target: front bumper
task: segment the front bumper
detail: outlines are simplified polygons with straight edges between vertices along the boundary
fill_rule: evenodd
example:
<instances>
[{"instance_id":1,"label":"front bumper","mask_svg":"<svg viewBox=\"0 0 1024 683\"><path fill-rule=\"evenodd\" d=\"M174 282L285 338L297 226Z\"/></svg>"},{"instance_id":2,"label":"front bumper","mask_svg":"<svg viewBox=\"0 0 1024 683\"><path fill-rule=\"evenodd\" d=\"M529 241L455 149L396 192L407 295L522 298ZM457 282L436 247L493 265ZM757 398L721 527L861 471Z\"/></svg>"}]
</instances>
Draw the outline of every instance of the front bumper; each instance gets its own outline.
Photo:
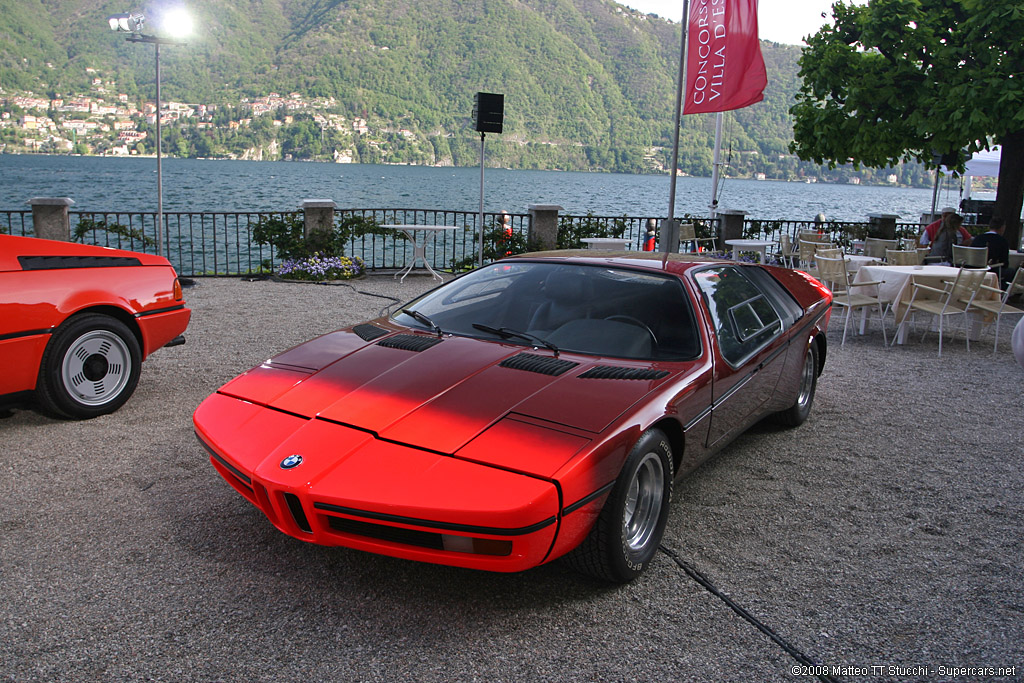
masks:
<instances>
[{"instance_id":1,"label":"front bumper","mask_svg":"<svg viewBox=\"0 0 1024 683\"><path fill-rule=\"evenodd\" d=\"M197 436L210 455L211 463L233 488L262 511L276 528L297 539L328 546L341 546L413 560L492 571L521 571L540 564L549 556L559 525L559 492L550 481L375 438L373 434L321 419L309 419L216 393L198 406L194 418ZM301 463L288 469L282 465L291 456L301 456Z\"/></svg>"}]
</instances>

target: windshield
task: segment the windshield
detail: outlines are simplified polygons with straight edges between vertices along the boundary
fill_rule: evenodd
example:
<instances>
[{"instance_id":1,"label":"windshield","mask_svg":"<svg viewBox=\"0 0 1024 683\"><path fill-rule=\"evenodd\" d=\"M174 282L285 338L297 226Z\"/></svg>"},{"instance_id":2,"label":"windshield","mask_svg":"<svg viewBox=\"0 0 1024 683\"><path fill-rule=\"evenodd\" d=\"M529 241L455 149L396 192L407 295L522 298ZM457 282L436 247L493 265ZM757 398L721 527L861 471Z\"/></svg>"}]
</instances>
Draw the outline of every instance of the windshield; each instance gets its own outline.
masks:
<instances>
[{"instance_id":1,"label":"windshield","mask_svg":"<svg viewBox=\"0 0 1024 683\"><path fill-rule=\"evenodd\" d=\"M594 265L517 261L492 264L446 284L405 305L392 319L403 325L454 334L577 353L624 358L656 360L685 360L700 355L700 343L691 306L680 281L672 276L603 265Z\"/></svg>"}]
</instances>

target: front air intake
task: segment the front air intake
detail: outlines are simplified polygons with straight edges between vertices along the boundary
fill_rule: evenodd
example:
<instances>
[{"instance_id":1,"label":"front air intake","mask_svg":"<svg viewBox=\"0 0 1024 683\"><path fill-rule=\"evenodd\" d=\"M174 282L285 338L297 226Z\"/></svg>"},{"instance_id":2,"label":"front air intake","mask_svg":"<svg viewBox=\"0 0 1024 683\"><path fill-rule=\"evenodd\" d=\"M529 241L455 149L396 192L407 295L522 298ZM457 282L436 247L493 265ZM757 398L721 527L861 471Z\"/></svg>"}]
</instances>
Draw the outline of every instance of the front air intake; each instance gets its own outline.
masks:
<instances>
[{"instance_id":1,"label":"front air intake","mask_svg":"<svg viewBox=\"0 0 1024 683\"><path fill-rule=\"evenodd\" d=\"M312 529L304 511L300 499L295 494L289 493L283 493L284 497L289 509L296 524L300 530L306 533L312 533Z\"/></svg>"}]
</instances>

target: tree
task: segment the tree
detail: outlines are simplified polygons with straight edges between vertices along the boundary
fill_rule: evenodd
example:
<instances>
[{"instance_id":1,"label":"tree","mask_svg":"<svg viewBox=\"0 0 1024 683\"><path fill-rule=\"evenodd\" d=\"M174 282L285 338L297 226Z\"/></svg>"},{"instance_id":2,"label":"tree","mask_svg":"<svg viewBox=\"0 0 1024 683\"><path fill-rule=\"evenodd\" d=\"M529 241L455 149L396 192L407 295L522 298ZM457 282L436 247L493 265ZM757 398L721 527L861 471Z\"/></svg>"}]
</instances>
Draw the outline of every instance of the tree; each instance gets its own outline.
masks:
<instances>
[{"instance_id":1,"label":"tree","mask_svg":"<svg viewBox=\"0 0 1024 683\"><path fill-rule=\"evenodd\" d=\"M833 5L834 24L811 37L800 59L802 85L790 110L794 117L794 141L789 148L801 158L831 165L848 162L881 169L913 158L935 169L935 154L950 154L962 149L969 153L1000 144L1002 152L995 214L1008 219L1006 238L1015 246L1020 240L1020 218L1024 195L1024 57L1020 37L1024 32L1024 5L1018 0L870 0L866 6L851 6L839 0Z\"/></svg>"}]
</instances>

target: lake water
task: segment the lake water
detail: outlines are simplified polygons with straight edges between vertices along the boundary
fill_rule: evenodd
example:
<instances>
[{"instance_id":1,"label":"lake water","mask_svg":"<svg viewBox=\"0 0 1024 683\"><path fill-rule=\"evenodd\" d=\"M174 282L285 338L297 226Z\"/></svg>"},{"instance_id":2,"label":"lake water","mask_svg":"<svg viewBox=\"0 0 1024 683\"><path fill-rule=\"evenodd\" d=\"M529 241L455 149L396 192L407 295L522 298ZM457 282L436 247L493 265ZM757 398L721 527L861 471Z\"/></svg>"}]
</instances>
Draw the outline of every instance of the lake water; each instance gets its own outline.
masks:
<instances>
[{"instance_id":1,"label":"lake water","mask_svg":"<svg viewBox=\"0 0 1024 683\"><path fill-rule=\"evenodd\" d=\"M342 208L416 208L475 212L479 207L480 168L445 168L292 162L168 159L163 160L164 211L285 211L298 209L304 199L332 199ZM0 154L0 210L23 210L31 197L72 197L74 210L143 212L157 210L156 165L155 158L114 158ZM553 204L563 207L566 213L614 216L663 217L668 211L669 178L664 176L496 169L485 169L485 212L526 213L530 204ZM931 208L931 189L725 179L720 196L720 208L746 211L751 218L810 220L821 212L830 220L865 221L870 213L897 214L902 222L915 222ZM677 181L676 215L707 216L711 190L711 179L683 177ZM939 206L959 204L959 187L942 190Z\"/></svg>"}]
</instances>

